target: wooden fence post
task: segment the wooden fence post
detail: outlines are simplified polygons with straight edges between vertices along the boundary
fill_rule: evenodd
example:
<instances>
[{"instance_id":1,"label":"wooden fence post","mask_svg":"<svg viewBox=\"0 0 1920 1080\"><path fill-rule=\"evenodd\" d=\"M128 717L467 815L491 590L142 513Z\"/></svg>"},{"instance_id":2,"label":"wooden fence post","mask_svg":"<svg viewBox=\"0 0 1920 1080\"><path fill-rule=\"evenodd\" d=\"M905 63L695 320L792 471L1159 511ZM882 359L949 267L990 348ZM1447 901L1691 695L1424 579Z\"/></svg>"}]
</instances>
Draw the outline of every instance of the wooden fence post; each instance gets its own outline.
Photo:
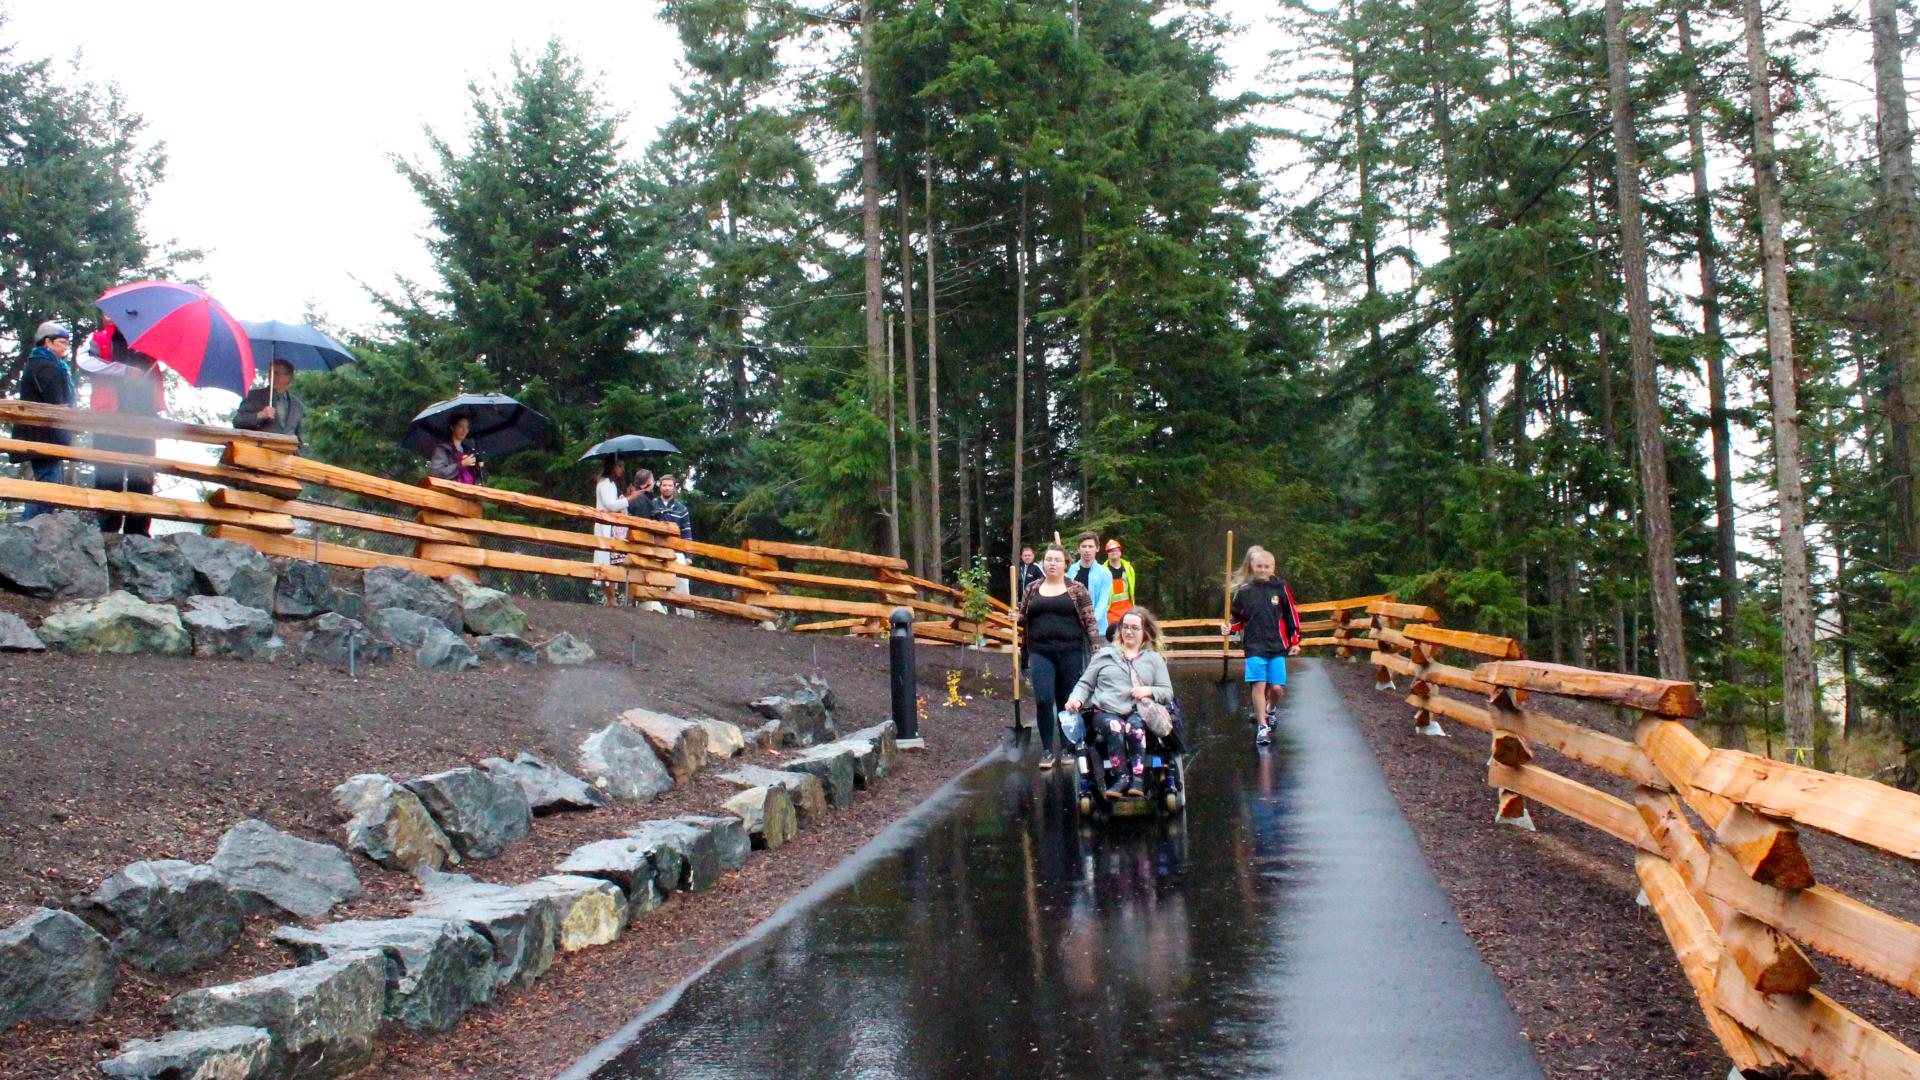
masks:
<instances>
[{"instance_id":1,"label":"wooden fence post","mask_svg":"<svg viewBox=\"0 0 1920 1080\"><path fill-rule=\"evenodd\" d=\"M1493 729L1490 758L1503 765L1518 767L1528 764L1532 758L1531 750L1516 730L1524 727L1524 722L1516 722L1521 709L1508 690L1496 688L1489 701ZM1523 795L1501 787L1497 792L1495 822L1531 831L1537 831Z\"/></svg>"}]
</instances>

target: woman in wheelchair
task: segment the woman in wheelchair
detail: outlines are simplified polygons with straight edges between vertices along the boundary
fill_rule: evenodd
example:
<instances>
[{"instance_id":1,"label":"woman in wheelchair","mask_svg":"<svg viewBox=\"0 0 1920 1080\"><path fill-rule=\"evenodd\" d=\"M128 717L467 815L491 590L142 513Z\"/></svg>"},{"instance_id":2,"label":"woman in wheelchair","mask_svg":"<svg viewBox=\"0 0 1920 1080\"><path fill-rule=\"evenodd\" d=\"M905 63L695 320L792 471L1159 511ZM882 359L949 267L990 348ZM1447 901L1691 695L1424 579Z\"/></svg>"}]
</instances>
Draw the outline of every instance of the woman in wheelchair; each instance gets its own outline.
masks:
<instances>
[{"instance_id":1,"label":"woman in wheelchair","mask_svg":"<svg viewBox=\"0 0 1920 1080\"><path fill-rule=\"evenodd\" d=\"M1107 794L1110 799L1145 795L1147 724L1144 710L1156 704L1163 708L1173 702L1173 691L1166 663L1157 651L1160 636L1158 624L1146 609L1135 606L1121 618L1116 643L1101 650L1089 664L1064 706L1072 713L1091 708L1091 718L1086 725L1088 742L1098 739L1110 781Z\"/></svg>"}]
</instances>

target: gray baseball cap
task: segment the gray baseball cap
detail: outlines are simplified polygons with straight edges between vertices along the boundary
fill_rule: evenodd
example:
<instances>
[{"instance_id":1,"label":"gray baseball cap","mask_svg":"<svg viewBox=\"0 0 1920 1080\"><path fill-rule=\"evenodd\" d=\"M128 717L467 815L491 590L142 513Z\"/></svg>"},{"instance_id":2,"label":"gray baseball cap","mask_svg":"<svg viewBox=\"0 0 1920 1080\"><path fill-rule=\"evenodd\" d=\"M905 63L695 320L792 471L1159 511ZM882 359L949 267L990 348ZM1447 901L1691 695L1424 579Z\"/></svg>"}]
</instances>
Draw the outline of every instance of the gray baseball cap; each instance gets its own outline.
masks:
<instances>
[{"instance_id":1,"label":"gray baseball cap","mask_svg":"<svg viewBox=\"0 0 1920 1080\"><path fill-rule=\"evenodd\" d=\"M62 322L55 320L48 320L39 325L35 332L33 341L37 343L50 338L72 338L71 330Z\"/></svg>"}]
</instances>

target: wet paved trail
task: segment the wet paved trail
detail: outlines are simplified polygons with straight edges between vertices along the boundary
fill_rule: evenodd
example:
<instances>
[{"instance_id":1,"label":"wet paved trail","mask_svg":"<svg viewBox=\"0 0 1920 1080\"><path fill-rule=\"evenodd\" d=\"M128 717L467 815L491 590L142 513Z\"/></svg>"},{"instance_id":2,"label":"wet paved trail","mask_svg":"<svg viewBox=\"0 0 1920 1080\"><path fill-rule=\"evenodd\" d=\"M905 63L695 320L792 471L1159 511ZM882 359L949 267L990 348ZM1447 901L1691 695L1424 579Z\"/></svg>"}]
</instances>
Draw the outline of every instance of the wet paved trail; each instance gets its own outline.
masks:
<instances>
[{"instance_id":1,"label":"wet paved trail","mask_svg":"<svg viewBox=\"0 0 1920 1080\"><path fill-rule=\"evenodd\" d=\"M1071 775L996 759L964 776L939 803L908 819L569 1073L568 1079L1049 1076L1367 1078L1402 1076L1535 1080L1541 1072L1493 978L1457 924L1359 734L1317 662L1299 663L1273 747L1255 751L1236 693L1195 670L1178 684L1190 727L1189 807L1183 818L1080 826Z\"/></svg>"}]
</instances>

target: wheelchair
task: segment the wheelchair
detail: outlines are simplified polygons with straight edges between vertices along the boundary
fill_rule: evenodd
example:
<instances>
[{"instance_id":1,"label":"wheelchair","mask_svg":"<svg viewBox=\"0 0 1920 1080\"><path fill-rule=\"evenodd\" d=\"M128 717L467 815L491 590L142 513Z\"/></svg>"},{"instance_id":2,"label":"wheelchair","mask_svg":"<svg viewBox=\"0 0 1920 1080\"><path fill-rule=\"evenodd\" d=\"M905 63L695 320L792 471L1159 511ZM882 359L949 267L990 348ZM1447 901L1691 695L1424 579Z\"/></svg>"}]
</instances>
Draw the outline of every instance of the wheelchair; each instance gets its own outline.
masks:
<instances>
[{"instance_id":1,"label":"wheelchair","mask_svg":"<svg viewBox=\"0 0 1920 1080\"><path fill-rule=\"evenodd\" d=\"M1078 741L1078 808L1082 817L1098 821L1121 817L1171 816L1179 814L1186 806L1185 753L1182 716L1177 699L1168 707L1174 721L1172 730L1164 737L1148 732L1146 737L1143 794L1139 796L1109 796L1108 752L1104 742L1108 732L1084 732L1086 737Z\"/></svg>"}]
</instances>

